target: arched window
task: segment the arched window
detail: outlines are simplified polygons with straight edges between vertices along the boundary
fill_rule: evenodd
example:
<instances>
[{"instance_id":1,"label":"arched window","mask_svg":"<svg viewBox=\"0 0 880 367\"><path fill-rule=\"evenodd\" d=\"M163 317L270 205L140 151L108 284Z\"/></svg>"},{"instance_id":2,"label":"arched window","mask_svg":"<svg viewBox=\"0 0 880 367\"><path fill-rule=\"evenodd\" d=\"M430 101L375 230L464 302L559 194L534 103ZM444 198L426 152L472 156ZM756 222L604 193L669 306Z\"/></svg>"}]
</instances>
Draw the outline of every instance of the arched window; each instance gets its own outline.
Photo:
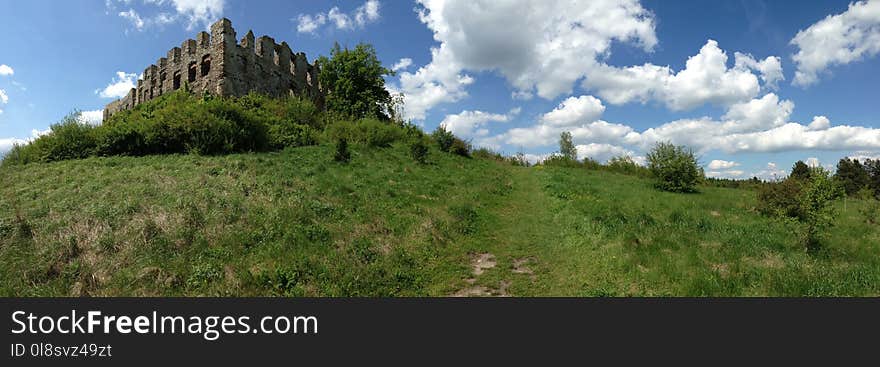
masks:
<instances>
[{"instance_id":1,"label":"arched window","mask_svg":"<svg viewBox=\"0 0 880 367\"><path fill-rule=\"evenodd\" d=\"M181 75L180 71L176 71L173 75L173 90L176 90L180 88L181 84Z\"/></svg>"},{"instance_id":2,"label":"arched window","mask_svg":"<svg viewBox=\"0 0 880 367\"><path fill-rule=\"evenodd\" d=\"M210 71L211 65L211 57L210 55L206 55L202 57L201 68L201 76L203 77L207 76Z\"/></svg>"},{"instance_id":3,"label":"arched window","mask_svg":"<svg viewBox=\"0 0 880 367\"><path fill-rule=\"evenodd\" d=\"M188 73L188 81L190 82L194 82L196 78L197 66L196 62L191 62L189 66Z\"/></svg>"}]
</instances>

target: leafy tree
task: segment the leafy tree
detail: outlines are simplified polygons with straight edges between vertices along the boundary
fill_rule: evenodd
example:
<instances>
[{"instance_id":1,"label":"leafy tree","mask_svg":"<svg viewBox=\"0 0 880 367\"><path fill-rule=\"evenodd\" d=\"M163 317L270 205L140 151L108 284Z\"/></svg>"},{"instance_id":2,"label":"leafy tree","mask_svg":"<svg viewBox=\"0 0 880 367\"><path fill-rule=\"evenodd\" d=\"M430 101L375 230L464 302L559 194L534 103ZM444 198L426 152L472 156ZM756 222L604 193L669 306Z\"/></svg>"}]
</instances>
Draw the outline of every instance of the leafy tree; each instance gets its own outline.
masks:
<instances>
[{"instance_id":1,"label":"leafy tree","mask_svg":"<svg viewBox=\"0 0 880 367\"><path fill-rule=\"evenodd\" d=\"M873 192L876 197L880 198L880 159L873 160L871 159L867 159L864 165L869 177L868 186Z\"/></svg>"},{"instance_id":2,"label":"leafy tree","mask_svg":"<svg viewBox=\"0 0 880 367\"><path fill-rule=\"evenodd\" d=\"M572 141L572 136L570 132L563 132L560 136L559 145L560 153L564 158L569 160L576 161L577 159L577 154L576 149Z\"/></svg>"},{"instance_id":3,"label":"leafy tree","mask_svg":"<svg viewBox=\"0 0 880 367\"><path fill-rule=\"evenodd\" d=\"M356 118L371 117L385 119L391 118L384 112L395 110L392 97L385 87L384 75L394 75L393 71L382 66L372 45L364 43L359 44L353 49L341 48L337 42L331 51L331 57L322 56L318 60L320 71L319 79L323 88L327 91L326 100L326 106L329 110L343 113Z\"/></svg>"},{"instance_id":4,"label":"leafy tree","mask_svg":"<svg viewBox=\"0 0 880 367\"><path fill-rule=\"evenodd\" d=\"M806 184L800 198L800 205L802 214L801 223L803 223L802 242L810 252L817 250L820 246L820 240L826 229L831 227L837 212L832 204L834 200L842 196L844 192L836 180L832 178L828 171L820 167L813 167L810 173L810 179Z\"/></svg>"},{"instance_id":5,"label":"leafy tree","mask_svg":"<svg viewBox=\"0 0 880 367\"><path fill-rule=\"evenodd\" d=\"M860 190L868 185L870 178L868 172L862 164L857 159L841 158L837 166L837 171L835 175L836 179L841 183L846 194L851 196L857 194Z\"/></svg>"},{"instance_id":6,"label":"leafy tree","mask_svg":"<svg viewBox=\"0 0 880 367\"><path fill-rule=\"evenodd\" d=\"M428 146L424 142L423 138L419 138L410 144L410 153L412 157L417 163L422 164L426 164L428 155Z\"/></svg>"},{"instance_id":7,"label":"leafy tree","mask_svg":"<svg viewBox=\"0 0 880 367\"><path fill-rule=\"evenodd\" d=\"M799 159L794 165L791 173L789 177L795 179L800 180L804 180L809 179L810 169L808 165Z\"/></svg>"},{"instance_id":8,"label":"leafy tree","mask_svg":"<svg viewBox=\"0 0 880 367\"><path fill-rule=\"evenodd\" d=\"M453 133L447 130L443 124L439 125L432 134L432 137L438 145L439 149L444 152L449 152L456 138Z\"/></svg>"},{"instance_id":9,"label":"leafy tree","mask_svg":"<svg viewBox=\"0 0 880 367\"><path fill-rule=\"evenodd\" d=\"M674 192L695 192L697 183L703 178L704 173L691 149L664 142L656 145L647 156L648 167L657 180L656 186L662 190Z\"/></svg>"}]
</instances>

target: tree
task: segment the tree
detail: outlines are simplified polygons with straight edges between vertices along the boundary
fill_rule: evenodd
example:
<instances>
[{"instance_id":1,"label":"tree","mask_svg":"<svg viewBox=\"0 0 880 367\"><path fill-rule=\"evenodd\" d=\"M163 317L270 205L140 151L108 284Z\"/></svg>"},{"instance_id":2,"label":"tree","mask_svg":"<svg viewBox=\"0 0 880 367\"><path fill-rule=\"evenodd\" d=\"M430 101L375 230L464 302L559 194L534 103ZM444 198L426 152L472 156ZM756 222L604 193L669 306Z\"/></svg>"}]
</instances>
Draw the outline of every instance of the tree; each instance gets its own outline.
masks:
<instances>
[{"instance_id":1,"label":"tree","mask_svg":"<svg viewBox=\"0 0 880 367\"><path fill-rule=\"evenodd\" d=\"M843 190L825 169L818 167L813 167L810 173L810 179L806 184L800 198L801 211L803 216L800 220L803 224L802 241L808 251L812 252L820 248L820 240L825 230L833 225L833 221L837 213L832 202L843 195Z\"/></svg>"},{"instance_id":2,"label":"tree","mask_svg":"<svg viewBox=\"0 0 880 367\"><path fill-rule=\"evenodd\" d=\"M873 190L875 197L880 197L880 159L867 159L864 166L869 176L869 180L868 184L869 188Z\"/></svg>"},{"instance_id":3,"label":"tree","mask_svg":"<svg viewBox=\"0 0 880 367\"><path fill-rule=\"evenodd\" d=\"M868 172L862 164L857 159L841 158L837 166L837 171L835 175L836 179L840 182L847 195L851 196L856 194L863 188L868 186L870 178Z\"/></svg>"},{"instance_id":4,"label":"tree","mask_svg":"<svg viewBox=\"0 0 880 367\"><path fill-rule=\"evenodd\" d=\"M799 159L794 165L791 173L789 177L798 180L804 180L809 179L810 175L810 169L808 165Z\"/></svg>"},{"instance_id":5,"label":"tree","mask_svg":"<svg viewBox=\"0 0 880 367\"><path fill-rule=\"evenodd\" d=\"M560 136L559 147L560 145L560 153L564 158L569 160L576 161L577 159L577 154L576 149L572 141L572 136L570 132L563 132Z\"/></svg>"},{"instance_id":6,"label":"tree","mask_svg":"<svg viewBox=\"0 0 880 367\"><path fill-rule=\"evenodd\" d=\"M663 142L656 145L647 156L648 166L653 175L657 180L656 186L662 190L677 192L692 192L696 191L696 185L703 177L703 170L699 165L695 156L691 149L681 146L677 146L670 143Z\"/></svg>"},{"instance_id":7,"label":"tree","mask_svg":"<svg viewBox=\"0 0 880 367\"><path fill-rule=\"evenodd\" d=\"M390 118L384 111L394 110L392 97L385 87L384 75L394 75L393 71L383 67L377 57L374 47L370 44L360 43L354 49L340 48L339 44L334 45L330 57L322 56L317 60L320 70L319 79L322 86L326 91L326 108L357 118L372 117L388 120Z\"/></svg>"}]
</instances>

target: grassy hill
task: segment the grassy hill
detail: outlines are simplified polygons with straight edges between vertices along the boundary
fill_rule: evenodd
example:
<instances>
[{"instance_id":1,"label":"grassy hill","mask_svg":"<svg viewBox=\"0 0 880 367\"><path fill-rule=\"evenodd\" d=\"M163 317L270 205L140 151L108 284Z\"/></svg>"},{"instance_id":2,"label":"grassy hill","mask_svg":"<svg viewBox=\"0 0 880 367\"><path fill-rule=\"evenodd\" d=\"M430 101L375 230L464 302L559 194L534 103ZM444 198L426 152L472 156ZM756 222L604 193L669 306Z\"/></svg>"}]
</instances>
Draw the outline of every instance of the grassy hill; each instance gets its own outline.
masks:
<instances>
[{"instance_id":1,"label":"grassy hill","mask_svg":"<svg viewBox=\"0 0 880 367\"><path fill-rule=\"evenodd\" d=\"M333 146L325 144L268 152L218 156L176 155L96 158L0 167L0 296L91 295L95 296L222 295L330 296L493 295L536 296L714 295L723 296L880 295L880 227L861 221L857 201L848 201L819 254L807 254L797 242L797 225L757 215L754 191L705 187L695 194L660 193L645 179L602 171L559 167L517 167L491 160L465 158L431 149L427 166L415 163L402 142L385 149L353 144L351 164L332 162Z\"/></svg>"}]
</instances>

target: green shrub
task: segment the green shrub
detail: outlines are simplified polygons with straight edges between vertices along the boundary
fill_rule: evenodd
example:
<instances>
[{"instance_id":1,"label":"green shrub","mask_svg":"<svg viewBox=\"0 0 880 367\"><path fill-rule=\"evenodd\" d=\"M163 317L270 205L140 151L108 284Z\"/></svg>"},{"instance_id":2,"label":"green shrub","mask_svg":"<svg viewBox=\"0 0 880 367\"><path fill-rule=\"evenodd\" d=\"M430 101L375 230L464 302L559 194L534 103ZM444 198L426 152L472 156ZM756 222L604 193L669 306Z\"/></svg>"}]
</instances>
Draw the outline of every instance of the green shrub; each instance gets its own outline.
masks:
<instances>
[{"instance_id":1,"label":"green shrub","mask_svg":"<svg viewBox=\"0 0 880 367\"><path fill-rule=\"evenodd\" d=\"M348 144L346 139L340 138L337 142L334 156L334 160L338 162L346 163L350 161L350 153L348 149Z\"/></svg>"},{"instance_id":2,"label":"green shrub","mask_svg":"<svg viewBox=\"0 0 880 367\"><path fill-rule=\"evenodd\" d=\"M859 209L860 213L864 218L866 223L871 224L878 224L878 216L880 216L880 201L874 196L874 192L869 188L864 188L859 192L859 196L863 202L863 206Z\"/></svg>"},{"instance_id":3,"label":"green shrub","mask_svg":"<svg viewBox=\"0 0 880 367\"><path fill-rule=\"evenodd\" d=\"M559 147L559 153L565 158L571 160L577 160L577 151L573 143L572 138L572 134L567 131L560 134Z\"/></svg>"},{"instance_id":4,"label":"green shrub","mask_svg":"<svg viewBox=\"0 0 880 367\"><path fill-rule=\"evenodd\" d=\"M344 120L333 123L327 127L325 134L331 141L335 141L339 139L344 139L350 142L363 144L372 147L388 147L393 143L403 139L404 135L404 131L399 127L392 124L374 119L362 119L355 122Z\"/></svg>"},{"instance_id":5,"label":"green shrub","mask_svg":"<svg viewBox=\"0 0 880 367\"><path fill-rule=\"evenodd\" d=\"M439 149L444 152L449 152L456 139L453 133L447 130L444 125L439 125L432 134L432 137L437 144Z\"/></svg>"},{"instance_id":6,"label":"green shrub","mask_svg":"<svg viewBox=\"0 0 880 367\"><path fill-rule=\"evenodd\" d=\"M317 133L312 126L295 123L289 120L281 123L274 124L269 127L268 134L269 143L273 149L282 149L286 147L293 147L313 145L317 143Z\"/></svg>"},{"instance_id":7,"label":"green shrub","mask_svg":"<svg viewBox=\"0 0 880 367\"><path fill-rule=\"evenodd\" d=\"M415 161L420 164L427 164L428 147L422 139L417 139L410 144L410 154Z\"/></svg>"},{"instance_id":8,"label":"green shrub","mask_svg":"<svg viewBox=\"0 0 880 367\"><path fill-rule=\"evenodd\" d=\"M31 150L27 152L18 151L18 153L36 161L44 162L83 158L96 154L97 144L95 126L79 121L80 112L76 111L63 118L61 122L51 125L49 133L38 137L22 150Z\"/></svg>"},{"instance_id":9,"label":"green shrub","mask_svg":"<svg viewBox=\"0 0 880 367\"><path fill-rule=\"evenodd\" d=\"M674 192L695 192L696 186L703 177L703 172L698 163L693 151L682 146L677 146L670 143L658 143L647 155L650 170L656 179L656 187L662 190Z\"/></svg>"},{"instance_id":10,"label":"green shrub","mask_svg":"<svg viewBox=\"0 0 880 367\"><path fill-rule=\"evenodd\" d=\"M806 180L794 178L790 178L781 182L772 182L759 186L757 193L757 210L764 215L800 219L804 217L800 204L800 197Z\"/></svg>"},{"instance_id":11,"label":"green shrub","mask_svg":"<svg viewBox=\"0 0 880 367\"><path fill-rule=\"evenodd\" d=\"M832 202L846 194L840 185L827 171L820 167L816 167L811 170L810 178L805 187L800 199L801 209L804 217L800 220L804 225L802 235L802 242L808 251L814 251L819 248L821 238L829 227L833 226L834 220L837 214Z\"/></svg>"},{"instance_id":12,"label":"green shrub","mask_svg":"<svg viewBox=\"0 0 880 367\"><path fill-rule=\"evenodd\" d=\"M612 157L607 163L606 166L610 171L629 175L640 176L645 176L650 175L650 172L644 167L637 164L633 159L633 158L627 155Z\"/></svg>"},{"instance_id":13,"label":"green shrub","mask_svg":"<svg viewBox=\"0 0 880 367\"><path fill-rule=\"evenodd\" d=\"M451 147L449 151L454 154L464 157L470 157L471 146L469 143L462 140L458 138L455 138Z\"/></svg>"}]
</instances>

